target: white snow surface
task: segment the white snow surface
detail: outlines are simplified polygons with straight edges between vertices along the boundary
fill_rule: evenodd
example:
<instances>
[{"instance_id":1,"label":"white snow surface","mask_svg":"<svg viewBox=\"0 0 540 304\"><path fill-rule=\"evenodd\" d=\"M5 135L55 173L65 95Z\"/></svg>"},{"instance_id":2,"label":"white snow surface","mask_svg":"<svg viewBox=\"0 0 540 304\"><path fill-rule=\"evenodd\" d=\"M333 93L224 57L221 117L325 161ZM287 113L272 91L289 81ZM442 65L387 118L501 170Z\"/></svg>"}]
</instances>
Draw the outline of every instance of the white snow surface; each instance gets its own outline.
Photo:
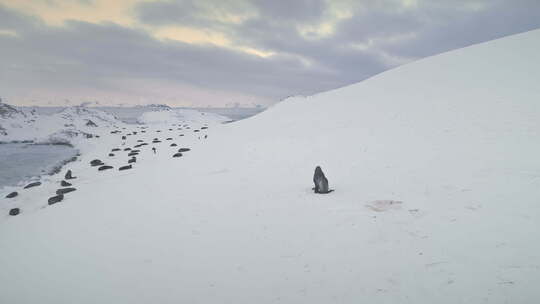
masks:
<instances>
[{"instance_id":1,"label":"white snow surface","mask_svg":"<svg viewBox=\"0 0 540 304\"><path fill-rule=\"evenodd\" d=\"M67 194L65 201L48 207L46 201L63 175L54 176L44 186L24 191L12 201L0 198L2 205L20 206L23 213L16 217L0 216L0 303L489 303L536 303L540 298L540 204L540 108L540 31L536 30L443 54L388 71L360 83L306 98L292 98L252 118L226 125L216 125L198 133L166 129L167 124L152 124L146 133L128 137L128 146L140 139L172 137L180 146L170 148L168 140L156 145L158 153L154 156L146 145L132 170L98 172L87 163L96 156L115 166L125 163L126 157L105 158L111 147L121 145L117 137L100 138L101 143L69 167L74 170L76 192ZM320 196L311 191L314 166L321 165L335 192ZM170 158L178 147L193 148L181 158ZM208 133L208 140L197 138Z\"/></svg>"}]
</instances>

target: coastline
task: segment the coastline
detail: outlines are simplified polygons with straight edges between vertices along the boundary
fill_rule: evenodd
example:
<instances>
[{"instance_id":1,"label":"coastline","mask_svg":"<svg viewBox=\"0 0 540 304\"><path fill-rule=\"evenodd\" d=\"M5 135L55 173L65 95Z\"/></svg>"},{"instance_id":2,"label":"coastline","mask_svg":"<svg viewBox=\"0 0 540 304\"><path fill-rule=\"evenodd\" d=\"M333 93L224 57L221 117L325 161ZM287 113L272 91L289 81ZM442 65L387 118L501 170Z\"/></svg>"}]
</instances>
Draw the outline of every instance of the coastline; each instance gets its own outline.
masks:
<instances>
[{"instance_id":1,"label":"coastline","mask_svg":"<svg viewBox=\"0 0 540 304\"><path fill-rule=\"evenodd\" d=\"M10 142L6 142L0 143L0 149L6 145L24 145L19 148L14 148L19 150L41 146L49 146L54 147L63 146L70 149L66 152L66 157L60 157L49 162L48 160L43 166L33 168L29 168L32 166L23 166L16 179L10 180L7 178L0 178L3 182L0 186L0 192L7 188L16 187L30 182L43 180L43 177L52 176L58 173L68 164L78 160L81 156L81 150L71 143L36 143L33 141L12 141ZM11 171L3 174L15 174Z\"/></svg>"}]
</instances>

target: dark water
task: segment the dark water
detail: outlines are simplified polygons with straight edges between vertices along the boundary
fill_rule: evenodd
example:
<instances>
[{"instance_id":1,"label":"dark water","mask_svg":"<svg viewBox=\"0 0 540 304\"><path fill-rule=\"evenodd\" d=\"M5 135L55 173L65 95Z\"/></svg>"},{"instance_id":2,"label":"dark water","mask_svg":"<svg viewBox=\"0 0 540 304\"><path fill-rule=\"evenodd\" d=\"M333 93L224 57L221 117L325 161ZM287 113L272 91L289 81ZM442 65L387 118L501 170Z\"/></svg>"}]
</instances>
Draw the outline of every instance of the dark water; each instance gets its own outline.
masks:
<instances>
[{"instance_id":1,"label":"dark water","mask_svg":"<svg viewBox=\"0 0 540 304\"><path fill-rule=\"evenodd\" d=\"M71 147L63 145L48 145L16 144L0 144L0 187L17 185L20 182L34 176L48 174L68 160L77 155L77 150Z\"/></svg>"},{"instance_id":2,"label":"dark water","mask_svg":"<svg viewBox=\"0 0 540 304\"><path fill-rule=\"evenodd\" d=\"M213 113L225 116L235 121L244 119L255 115L265 110L265 108L185 108L188 109L194 109L203 112Z\"/></svg>"}]
</instances>

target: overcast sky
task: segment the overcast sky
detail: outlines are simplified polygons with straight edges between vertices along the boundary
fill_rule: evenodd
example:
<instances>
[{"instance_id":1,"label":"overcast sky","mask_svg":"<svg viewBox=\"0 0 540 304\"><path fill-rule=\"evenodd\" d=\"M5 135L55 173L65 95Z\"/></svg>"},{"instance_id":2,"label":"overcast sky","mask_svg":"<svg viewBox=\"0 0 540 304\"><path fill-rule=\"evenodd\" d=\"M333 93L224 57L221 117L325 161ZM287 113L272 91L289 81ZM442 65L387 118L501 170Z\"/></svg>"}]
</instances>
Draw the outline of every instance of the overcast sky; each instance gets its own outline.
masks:
<instances>
[{"instance_id":1,"label":"overcast sky","mask_svg":"<svg viewBox=\"0 0 540 304\"><path fill-rule=\"evenodd\" d=\"M0 0L0 96L11 103L22 105L59 105L98 101L102 104L129 104L162 103L187 106L220 106L237 103L247 105L259 104L268 105L290 95L308 95L357 82L388 69L431 55L517 33L540 28L540 0L530 0L237 0Z\"/></svg>"}]
</instances>

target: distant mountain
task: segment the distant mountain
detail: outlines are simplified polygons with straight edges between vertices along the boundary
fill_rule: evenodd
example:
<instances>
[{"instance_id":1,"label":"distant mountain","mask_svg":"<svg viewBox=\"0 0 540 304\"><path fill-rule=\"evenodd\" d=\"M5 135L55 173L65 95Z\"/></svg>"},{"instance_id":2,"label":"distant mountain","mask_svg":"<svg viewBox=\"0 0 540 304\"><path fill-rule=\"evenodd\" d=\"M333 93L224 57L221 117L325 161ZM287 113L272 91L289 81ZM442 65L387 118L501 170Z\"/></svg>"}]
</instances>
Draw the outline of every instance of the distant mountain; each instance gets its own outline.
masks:
<instances>
[{"instance_id":1,"label":"distant mountain","mask_svg":"<svg viewBox=\"0 0 540 304\"><path fill-rule=\"evenodd\" d=\"M8 118L12 118L18 115L23 115L24 117L24 113L21 111L12 106L7 104L0 101L0 118L6 119Z\"/></svg>"},{"instance_id":2,"label":"distant mountain","mask_svg":"<svg viewBox=\"0 0 540 304\"><path fill-rule=\"evenodd\" d=\"M218 123L222 123L231 119L229 118L218 114L201 112L196 110L182 109L176 109L156 107L153 111L144 112L138 119L138 122L144 124L180 123L191 122L208 121Z\"/></svg>"},{"instance_id":3,"label":"distant mountain","mask_svg":"<svg viewBox=\"0 0 540 304\"><path fill-rule=\"evenodd\" d=\"M115 116L106 112L97 109L79 106L74 107L69 107L58 113L51 116L56 116L68 123L75 123L78 125L83 125L87 127L96 127L102 125L109 126L113 126L119 122L119 119Z\"/></svg>"},{"instance_id":4,"label":"distant mountain","mask_svg":"<svg viewBox=\"0 0 540 304\"><path fill-rule=\"evenodd\" d=\"M151 104L147 105L137 106L139 108L146 108L152 111L161 111L159 110L165 111L169 111L173 109L169 106L164 104Z\"/></svg>"}]
</instances>

